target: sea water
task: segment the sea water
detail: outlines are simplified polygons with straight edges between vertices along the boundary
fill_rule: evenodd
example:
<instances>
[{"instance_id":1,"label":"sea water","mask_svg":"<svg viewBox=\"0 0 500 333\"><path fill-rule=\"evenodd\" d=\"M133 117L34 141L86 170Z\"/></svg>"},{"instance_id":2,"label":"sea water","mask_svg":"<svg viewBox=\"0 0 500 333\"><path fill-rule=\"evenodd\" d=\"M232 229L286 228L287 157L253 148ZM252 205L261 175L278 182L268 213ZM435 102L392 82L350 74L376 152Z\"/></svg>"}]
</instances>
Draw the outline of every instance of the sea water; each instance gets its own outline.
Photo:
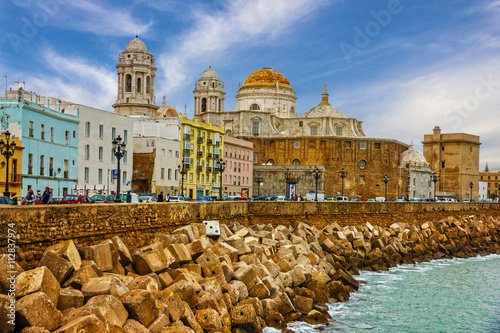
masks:
<instances>
[{"instance_id":1,"label":"sea water","mask_svg":"<svg viewBox=\"0 0 500 333\"><path fill-rule=\"evenodd\" d=\"M386 272L363 272L356 278L367 282L361 285L357 293L352 293L349 302L329 304L329 312L335 322L332 326L312 326L301 322L290 324L288 327L296 332L318 332L317 328L323 328L325 332L489 332L500 332L500 255L490 255L465 259L445 259L411 265L398 266ZM267 327L266 333L279 331Z\"/></svg>"}]
</instances>

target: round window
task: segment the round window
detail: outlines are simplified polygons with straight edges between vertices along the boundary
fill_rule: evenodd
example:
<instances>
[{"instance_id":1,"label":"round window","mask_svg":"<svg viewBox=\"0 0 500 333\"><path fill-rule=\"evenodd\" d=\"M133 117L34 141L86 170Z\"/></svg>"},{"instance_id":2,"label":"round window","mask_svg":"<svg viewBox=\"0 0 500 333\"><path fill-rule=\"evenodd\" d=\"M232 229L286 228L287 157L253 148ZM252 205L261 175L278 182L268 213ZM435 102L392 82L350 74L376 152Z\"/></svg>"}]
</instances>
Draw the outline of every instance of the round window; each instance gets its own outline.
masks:
<instances>
[{"instance_id":1,"label":"round window","mask_svg":"<svg viewBox=\"0 0 500 333\"><path fill-rule=\"evenodd\" d=\"M358 163L360 169L364 169L366 165L366 162L363 160L359 161L359 165Z\"/></svg>"}]
</instances>

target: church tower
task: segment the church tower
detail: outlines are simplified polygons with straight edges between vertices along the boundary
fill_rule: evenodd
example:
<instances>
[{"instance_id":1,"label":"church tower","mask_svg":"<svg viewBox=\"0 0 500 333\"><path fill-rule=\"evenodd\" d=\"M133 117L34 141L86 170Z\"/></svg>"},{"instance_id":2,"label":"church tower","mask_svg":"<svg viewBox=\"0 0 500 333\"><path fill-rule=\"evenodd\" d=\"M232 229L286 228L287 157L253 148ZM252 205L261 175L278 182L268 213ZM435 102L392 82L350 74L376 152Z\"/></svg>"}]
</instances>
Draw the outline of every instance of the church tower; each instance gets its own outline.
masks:
<instances>
[{"instance_id":1,"label":"church tower","mask_svg":"<svg viewBox=\"0 0 500 333\"><path fill-rule=\"evenodd\" d=\"M208 123L209 122L221 118L216 115L213 113L220 113L224 112L224 103L225 99L224 84L219 79L218 74L210 67L204 71L200 79L195 83L194 96L194 115L200 119L200 121Z\"/></svg>"},{"instance_id":2,"label":"church tower","mask_svg":"<svg viewBox=\"0 0 500 333\"><path fill-rule=\"evenodd\" d=\"M116 102L113 106L115 113L123 115L144 115L152 117L156 117L156 111L158 108L155 103L154 86L154 81L156 68L154 66L154 57L147 49L146 45L137 37L129 42L126 49L120 54L118 64L116 67L118 71L118 94Z\"/></svg>"}]
</instances>

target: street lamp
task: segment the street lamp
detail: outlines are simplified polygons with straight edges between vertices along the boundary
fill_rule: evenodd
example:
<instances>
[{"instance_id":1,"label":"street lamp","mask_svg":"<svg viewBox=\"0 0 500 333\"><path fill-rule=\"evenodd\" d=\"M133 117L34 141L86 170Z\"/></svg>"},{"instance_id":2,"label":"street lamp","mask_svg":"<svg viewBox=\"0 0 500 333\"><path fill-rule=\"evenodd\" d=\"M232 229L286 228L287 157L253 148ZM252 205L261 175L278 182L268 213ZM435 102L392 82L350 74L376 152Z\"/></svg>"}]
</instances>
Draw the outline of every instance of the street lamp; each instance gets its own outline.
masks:
<instances>
[{"instance_id":1,"label":"street lamp","mask_svg":"<svg viewBox=\"0 0 500 333\"><path fill-rule=\"evenodd\" d=\"M263 182L263 177L259 176L256 176L254 179L255 182L257 182L258 189L258 193L257 197L260 197L260 183Z\"/></svg>"},{"instance_id":2,"label":"street lamp","mask_svg":"<svg viewBox=\"0 0 500 333\"><path fill-rule=\"evenodd\" d=\"M14 151L16 147L16 143L14 141L10 142L11 133L7 130L5 133L6 143L2 140L0 142L0 151L3 156L5 156L6 160L6 183L5 190L3 194L5 196L10 198L9 185L9 161L10 157L14 155Z\"/></svg>"},{"instance_id":3,"label":"street lamp","mask_svg":"<svg viewBox=\"0 0 500 333\"><path fill-rule=\"evenodd\" d=\"M434 201L436 201L436 183L440 180L440 176L437 176L435 173L431 175L431 180L434 184Z\"/></svg>"},{"instance_id":4,"label":"street lamp","mask_svg":"<svg viewBox=\"0 0 500 333\"><path fill-rule=\"evenodd\" d=\"M62 170L60 169L62 168L58 168L54 174L54 178L56 178L58 174L60 174ZM57 193L58 197L60 196L59 191L59 181L57 181L57 189L58 189Z\"/></svg>"},{"instance_id":5,"label":"street lamp","mask_svg":"<svg viewBox=\"0 0 500 333\"><path fill-rule=\"evenodd\" d=\"M182 169L180 164L179 166L178 164L178 170L181 176L181 197L184 197L183 186L184 181L184 177L187 173L187 171L186 171L188 168L185 163L182 163Z\"/></svg>"},{"instance_id":6,"label":"street lamp","mask_svg":"<svg viewBox=\"0 0 500 333\"><path fill-rule=\"evenodd\" d=\"M288 198L288 187L289 181L291 174L289 171L289 168L287 168L284 174L285 176L286 185L285 188L285 197Z\"/></svg>"},{"instance_id":7,"label":"street lamp","mask_svg":"<svg viewBox=\"0 0 500 333\"><path fill-rule=\"evenodd\" d=\"M385 184L385 201L387 201L387 184L389 180L389 179L388 175L384 175L383 180Z\"/></svg>"},{"instance_id":8,"label":"street lamp","mask_svg":"<svg viewBox=\"0 0 500 333\"><path fill-rule=\"evenodd\" d=\"M119 135L112 141L113 152L114 156L117 158L117 197L115 198L115 202L122 202L120 195L120 185L121 181L120 168L120 160L124 155L126 149L126 145L125 142L121 143L122 139Z\"/></svg>"},{"instance_id":9,"label":"street lamp","mask_svg":"<svg viewBox=\"0 0 500 333\"><path fill-rule=\"evenodd\" d=\"M345 172L343 167L342 170L338 172L338 174L342 181L342 188L341 193L343 194L341 194L343 197L344 183L344 178L346 178L348 174L348 173L346 170Z\"/></svg>"},{"instance_id":10,"label":"street lamp","mask_svg":"<svg viewBox=\"0 0 500 333\"><path fill-rule=\"evenodd\" d=\"M321 172L317 166L316 168L313 172L313 177L315 178L316 186L315 197L315 201L318 201L317 197L318 191L318 181L321 175Z\"/></svg>"},{"instance_id":11,"label":"street lamp","mask_svg":"<svg viewBox=\"0 0 500 333\"><path fill-rule=\"evenodd\" d=\"M219 173L220 171L220 182L219 195L219 199L222 200L222 190L223 184L222 177L223 173L225 170L226 162L222 159L224 158L220 158L220 159L216 161L218 170Z\"/></svg>"},{"instance_id":12,"label":"street lamp","mask_svg":"<svg viewBox=\"0 0 500 333\"><path fill-rule=\"evenodd\" d=\"M469 183L470 191L470 199L469 197L470 201L468 202L472 202L472 196L473 182L471 182Z\"/></svg>"}]
</instances>

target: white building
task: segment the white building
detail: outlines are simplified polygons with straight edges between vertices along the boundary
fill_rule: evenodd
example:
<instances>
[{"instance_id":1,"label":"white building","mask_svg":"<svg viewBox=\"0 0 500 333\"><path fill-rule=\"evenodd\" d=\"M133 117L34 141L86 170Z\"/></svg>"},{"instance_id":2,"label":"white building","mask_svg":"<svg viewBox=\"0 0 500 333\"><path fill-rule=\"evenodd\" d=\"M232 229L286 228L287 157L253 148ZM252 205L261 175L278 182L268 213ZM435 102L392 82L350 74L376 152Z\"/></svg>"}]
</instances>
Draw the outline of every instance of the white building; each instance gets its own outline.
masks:
<instances>
[{"instance_id":1,"label":"white building","mask_svg":"<svg viewBox=\"0 0 500 333\"><path fill-rule=\"evenodd\" d=\"M479 187L478 200L482 201L483 200L488 200L488 189L487 191L488 186L488 182L484 181L479 181Z\"/></svg>"},{"instance_id":2,"label":"white building","mask_svg":"<svg viewBox=\"0 0 500 333\"><path fill-rule=\"evenodd\" d=\"M154 118L146 117L130 116L134 121L134 152L137 164L134 167L134 192L143 193L160 193L162 189L165 194L177 195L179 184L179 177L177 167L180 163L180 145L181 117L176 117Z\"/></svg>"},{"instance_id":3,"label":"white building","mask_svg":"<svg viewBox=\"0 0 500 333\"><path fill-rule=\"evenodd\" d=\"M134 120L128 117L105 111L82 105L78 105L80 125L79 126L79 150L78 183L74 189L74 193L85 194L90 196L100 193L110 193L117 190L117 186L116 179L113 178L113 170L117 168L117 160L113 152L112 145L112 141L119 136L126 145L126 149L123 157L120 161L121 184L120 189L121 192L131 190L131 185L133 165L133 148Z\"/></svg>"}]
</instances>

